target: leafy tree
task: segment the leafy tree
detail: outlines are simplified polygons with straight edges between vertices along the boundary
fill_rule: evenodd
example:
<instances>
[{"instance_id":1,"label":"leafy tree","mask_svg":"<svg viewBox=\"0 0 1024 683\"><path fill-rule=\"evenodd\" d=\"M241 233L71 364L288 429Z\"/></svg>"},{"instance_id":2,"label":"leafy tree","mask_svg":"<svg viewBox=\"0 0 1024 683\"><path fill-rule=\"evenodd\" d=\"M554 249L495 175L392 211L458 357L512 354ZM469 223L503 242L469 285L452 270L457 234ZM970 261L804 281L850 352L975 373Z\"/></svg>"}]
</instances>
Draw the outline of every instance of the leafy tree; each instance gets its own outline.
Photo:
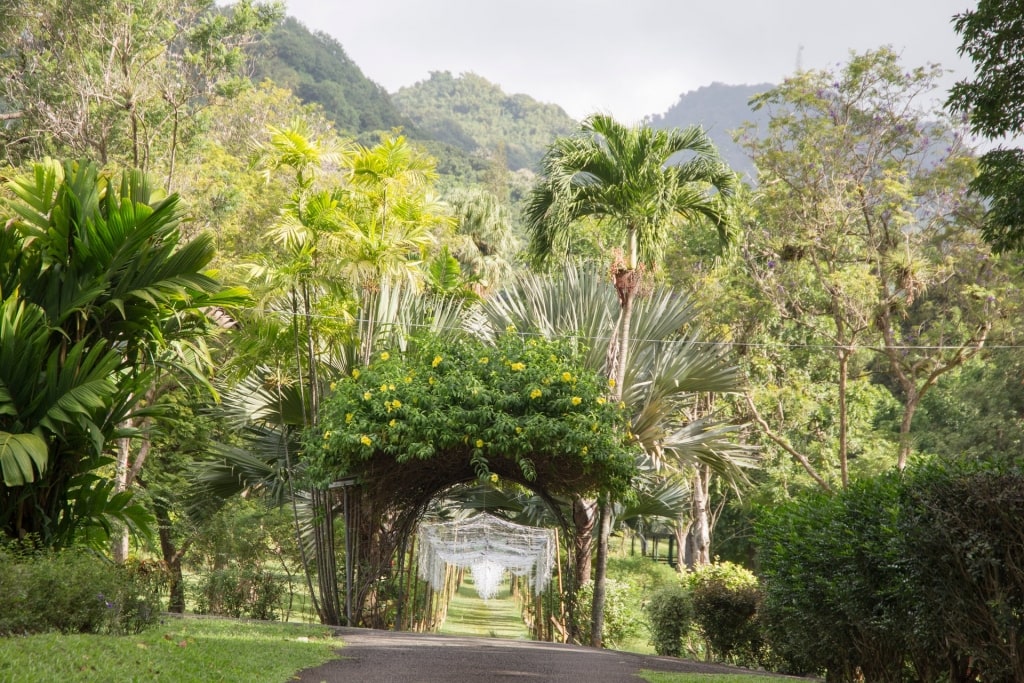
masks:
<instances>
[{"instance_id":1,"label":"leafy tree","mask_svg":"<svg viewBox=\"0 0 1024 683\"><path fill-rule=\"evenodd\" d=\"M771 114L766 135L746 141L761 174L759 228L747 231L748 243L743 250L751 278L782 320L800 330L801 342L825 346L835 356L838 435L835 451L843 486L848 485L850 448L849 411L850 378L870 361L864 347L877 345L903 409L897 465L903 468L912 449L911 422L921 399L942 375L979 352L990 333L1001 277L975 232L981 206L965 194L974 163L961 144L962 135L951 122L925 112L917 100L934 88L938 67L904 70L894 52L886 49L854 56L839 72L803 71L756 100ZM751 400L748 404L765 433L797 458L821 486L829 486L808 459L772 429Z\"/></svg>"},{"instance_id":2,"label":"leafy tree","mask_svg":"<svg viewBox=\"0 0 1024 683\"><path fill-rule=\"evenodd\" d=\"M124 174L120 181L101 175L95 165L50 162L36 163L28 174L8 179L4 186L10 197L2 206L5 227L0 234L0 288L4 323L0 326L0 434L4 438L0 458L4 481L0 495L4 535L17 539L36 533L46 544L67 545L94 529L109 534L111 517L138 528L149 521L127 492L115 493L114 483L100 476L115 437L128 436L120 428L128 418L145 414L140 403L155 377L159 363L168 362L185 371L189 366L163 353L172 344L183 348L206 332L207 320L201 308L237 301L238 290L227 290L202 271L213 255L208 236L180 245L181 212L177 195L162 197L138 171Z\"/></svg>"},{"instance_id":3,"label":"leafy tree","mask_svg":"<svg viewBox=\"0 0 1024 683\"><path fill-rule=\"evenodd\" d=\"M947 104L951 111L968 117L972 133L993 140L1019 135L1024 125L1024 63L1020 52L1024 44L1024 12L1018 3L1011 0L979 0L975 9L954 16L954 29L963 38L958 52L969 57L975 65L974 78L958 81L950 91ZM972 190L989 200L983 232L986 240L998 251L1024 248L1024 150L1001 145L980 157L978 175L971 183Z\"/></svg>"},{"instance_id":4,"label":"leafy tree","mask_svg":"<svg viewBox=\"0 0 1024 683\"><path fill-rule=\"evenodd\" d=\"M568 255L574 226L583 218L607 220L624 244L624 257L611 266L621 308L609 348L612 396L617 399L624 385L629 351L633 304L640 287L644 262L655 265L663 254L668 225L679 219L711 221L725 242L730 224L726 203L736 187L736 176L720 159L715 149L701 128L693 127L684 130L656 131L648 126L627 127L602 114L587 118L576 135L556 139L542 161L542 175L532 191L525 208L525 223L530 236L529 252L540 264ZM600 645L604 567L611 505L606 501L602 505L592 635ZM679 154L691 154L690 158L671 163Z\"/></svg>"},{"instance_id":5,"label":"leafy tree","mask_svg":"<svg viewBox=\"0 0 1024 683\"><path fill-rule=\"evenodd\" d=\"M243 86L244 46L280 18L281 6L242 0L224 12L216 9L213 0L119 0L102 4L89 0L15 0L0 7L0 41L7 47L0 59L7 124L0 131L7 158L17 161L52 154L89 157L104 165L113 163L165 174L170 188L180 150L194 135L196 113L235 93Z\"/></svg>"}]
</instances>

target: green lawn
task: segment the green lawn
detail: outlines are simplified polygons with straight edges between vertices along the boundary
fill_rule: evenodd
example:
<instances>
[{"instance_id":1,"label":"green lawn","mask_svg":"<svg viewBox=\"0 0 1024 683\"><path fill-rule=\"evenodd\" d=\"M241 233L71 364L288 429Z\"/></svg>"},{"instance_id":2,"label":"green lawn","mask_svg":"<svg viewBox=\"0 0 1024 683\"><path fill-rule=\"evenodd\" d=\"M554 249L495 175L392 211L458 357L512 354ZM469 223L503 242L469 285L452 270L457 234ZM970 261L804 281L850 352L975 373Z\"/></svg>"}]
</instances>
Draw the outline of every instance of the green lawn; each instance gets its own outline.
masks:
<instances>
[{"instance_id":1,"label":"green lawn","mask_svg":"<svg viewBox=\"0 0 1024 683\"><path fill-rule=\"evenodd\" d=\"M530 635L521 617L519 610L511 596L508 584L504 585L495 598L485 601L479 597L468 573L465 580L450 603L446 619L439 632L447 635L478 636L526 640L530 639Z\"/></svg>"},{"instance_id":2,"label":"green lawn","mask_svg":"<svg viewBox=\"0 0 1024 683\"><path fill-rule=\"evenodd\" d=\"M693 674L646 671L641 671L638 675L649 683L779 683L783 681L792 681L792 678L784 677L777 677L766 675L724 674Z\"/></svg>"},{"instance_id":3,"label":"green lawn","mask_svg":"<svg viewBox=\"0 0 1024 683\"><path fill-rule=\"evenodd\" d=\"M340 645L328 629L317 626L244 622L216 619L165 618L164 622L136 636L64 635L54 633L22 637L0 638L0 683L71 683L87 681L128 683L133 681L275 683L287 680L297 671L337 658L336 650Z\"/></svg>"}]
</instances>

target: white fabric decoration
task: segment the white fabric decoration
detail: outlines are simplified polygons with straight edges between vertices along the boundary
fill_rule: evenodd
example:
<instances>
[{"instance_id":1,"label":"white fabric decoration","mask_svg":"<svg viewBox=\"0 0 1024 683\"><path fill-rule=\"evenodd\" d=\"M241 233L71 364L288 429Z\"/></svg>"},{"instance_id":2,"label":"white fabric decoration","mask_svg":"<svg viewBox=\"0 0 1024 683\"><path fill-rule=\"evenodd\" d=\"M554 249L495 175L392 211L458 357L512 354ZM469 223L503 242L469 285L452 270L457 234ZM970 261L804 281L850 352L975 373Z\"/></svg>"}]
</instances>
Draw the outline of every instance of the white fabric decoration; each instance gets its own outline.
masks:
<instances>
[{"instance_id":1,"label":"white fabric decoration","mask_svg":"<svg viewBox=\"0 0 1024 683\"><path fill-rule=\"evenodd\" d=\"M462 568L470 568L478 594L485 600L495 596L505 571L526 578L534 593L539 594L546 588L551 578L555 557L555 530L516 524L485 513L461 520L421 524L419 530L418 572L420 577L429 582L435 591L441 591L444 584L446 566L450 565Z\"/></svg>"}]
</instances>

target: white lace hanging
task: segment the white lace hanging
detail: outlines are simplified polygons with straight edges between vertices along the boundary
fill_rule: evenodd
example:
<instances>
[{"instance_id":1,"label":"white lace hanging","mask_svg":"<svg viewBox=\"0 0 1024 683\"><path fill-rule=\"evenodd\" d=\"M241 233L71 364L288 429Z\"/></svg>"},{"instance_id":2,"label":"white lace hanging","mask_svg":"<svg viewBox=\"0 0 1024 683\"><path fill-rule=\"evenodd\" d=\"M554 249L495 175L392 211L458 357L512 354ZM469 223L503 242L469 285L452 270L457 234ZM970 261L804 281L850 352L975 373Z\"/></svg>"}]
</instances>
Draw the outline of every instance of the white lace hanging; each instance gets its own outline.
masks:
<instances>
[{"instance_id":1,"label":"white lace hanging","mask_svg":"<svg viewBox=\"0 0 1024 683\"><path fill-rule=\"evenodd\" d=\"M474 583L481 598L488 599L495 596L505 571L526 578L535 595L542 593L550 581L555 557L555 530L516 524L485 513L461 520L421 524L419 530L419 549L418 556L419 576L430 583L439 592L443 588L446 566L471 569Z\"/></svg>"}]
</instances>

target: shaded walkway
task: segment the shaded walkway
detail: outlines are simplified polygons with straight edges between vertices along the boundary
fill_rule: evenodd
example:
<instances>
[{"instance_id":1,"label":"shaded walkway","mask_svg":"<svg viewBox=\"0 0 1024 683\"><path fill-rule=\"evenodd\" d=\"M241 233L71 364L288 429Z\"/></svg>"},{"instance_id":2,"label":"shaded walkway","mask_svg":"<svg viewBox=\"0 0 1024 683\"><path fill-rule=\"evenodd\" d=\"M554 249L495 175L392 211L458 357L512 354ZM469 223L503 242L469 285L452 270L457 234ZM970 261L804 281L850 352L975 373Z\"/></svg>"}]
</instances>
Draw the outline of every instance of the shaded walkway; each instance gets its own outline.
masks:
<instances>
[{"instance_id":1,"label":"shaded walkway","mask_svg":"<svg viewBox=\"0 0 1024 683\"><path fill-rule=\"evenodd\" d=\"M641 683L635 674L642 669L694 673L754 673L725 666L592 648L531 641L518 641L346 628L338 628L338 633L345 645L339 652L343 658L299 673L293 680L309 683L464 683L528 681L587 683Z\"/></svg>"},{"instance_id":2,"label":"shaded walkway","mask_svg":"<svg viewBox=\"0 0 1024 683\"><path fill-rule=\"evenodd\" d=\"M490 600L483 600L478 594L468 572L464 581L450 601L446 618L440 630L441 635L475 636L521 640L530 640L530 635L521 617L519 609L511 595L510 587L507 581L501 588L497 596Z\"/></svg>"}]
</instances>

